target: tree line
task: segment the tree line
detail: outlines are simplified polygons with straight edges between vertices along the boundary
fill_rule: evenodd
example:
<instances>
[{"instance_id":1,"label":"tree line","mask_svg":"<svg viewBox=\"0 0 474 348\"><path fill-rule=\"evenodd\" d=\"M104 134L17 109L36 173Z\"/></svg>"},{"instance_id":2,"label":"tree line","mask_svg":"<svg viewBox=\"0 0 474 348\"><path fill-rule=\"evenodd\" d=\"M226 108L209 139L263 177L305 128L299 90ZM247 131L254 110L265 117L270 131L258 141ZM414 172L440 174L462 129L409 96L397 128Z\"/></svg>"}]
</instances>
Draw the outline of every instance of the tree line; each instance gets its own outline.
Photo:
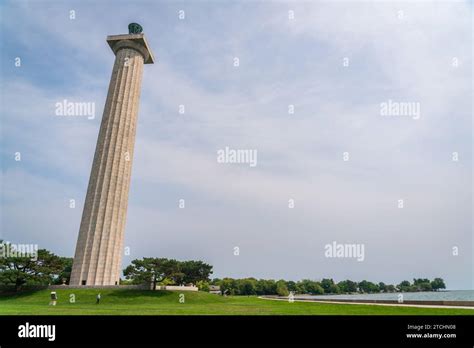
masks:
<instances>
[{"instance_id":1,"label":"tree line","mask_svg":"<svg viewBox=\"0 0 474 348\"><path fill-rule=\"evenodd\" d=\"M15 251L13 245L0 240L0 290L17 292L23 289L52 285L69 284L73 259L59 256L45 249L36 250L34 257L22 255L11 251ZM155 290L158 285L184 285L188 284L199 285L209 281L212 273L212 266L201 261L188 260L184 261L162 258L144 258L134 260L123 271L125 279L121 279L120 284L146 284Z\"/></svg>"},{"instance_id":2,"label":"tree line","mask_svg":"<svg viewBox=\"0 0 474 348\"><path fill-rule=\"evenodd\" d=\"M291 292L295 294L308 294L312 295L335 294L366 293L377 293L431 291L436 291L446 288L443 278L436 278L431 281L428 279L413 279L413 284L406 280L397 285L387 284L381 282L375 283L365 280L358 282L350 280L344 280L336 283L333 279L323 279L319 281L304 279L300 281L272 280L249 278L240 279L226 278L221 279L215 278L207 285L218 285L222 294L231 295L271 295L288 296Z\"/></svg>"},{"instance_id":3,"label":"tree line","mask_svg":"<svg viewBox=\"0 0 474 348\"><path fill-rule=\"evenodd\" d=\"M129 266L127 266L123 272L126 280L121 284L146 284L151 285L152 290L156 290L157 285L177 285L196 284L208 281L209 277L212 272L212 266L201 261L179 261L174 259L160 258L151 258L147 257L145 258L133 260Z\"/></svg>"},{"instance_id":4,"label":"tree line","mask_svg":"<svg viewBox=\"0 0 474 348\"><path fill-rule=\"evenodd\" d=\"M375 283L365 280L358 282L346 280L337 283L332 279L323 279L319 281L304 279L300 281L272 280L249 278L239 279L227 278L210 280L213 267L201 261L190 260L186 261L181 261L173 259L145 257L141 259L135 259L123 271L125 279L121 279L120 284L148 284L153 290L159 285L184 285L193 284L203 291L209 291L212 285L219 286L221 293L227 295L273 295L288 296L290 292L297 294L310 294L314 295L323 294L398 292L435 291L446 288L444 280L438 277L433 280L418 278L411 283L407 279L396 285L382 283ZM50 284L69 284L73 258L59 256L45 249L39 249L34 258L5 254L6 244L0 239L0 285L4 288L11 288L16 292L25 287L36 286L46 286Z\"/></svg>"},{"instance_id":5,"label":"tree line","mask_svg":"<svg viewBox=\"0 0 474 348\"><path fill-rule=\"evenodd\" d=\"M44 286L50 284L61 284L65 281L69 280L72 267L72 258L62 257L55 254L45 249L40 249L36 251L34 257L28 257L14 253L10 254L11 251L15 251L10 243L5 243L0 239L0 284L4 290L12 289L16 292L20 290L24 287Z\"/></svg>"}]
</instances>

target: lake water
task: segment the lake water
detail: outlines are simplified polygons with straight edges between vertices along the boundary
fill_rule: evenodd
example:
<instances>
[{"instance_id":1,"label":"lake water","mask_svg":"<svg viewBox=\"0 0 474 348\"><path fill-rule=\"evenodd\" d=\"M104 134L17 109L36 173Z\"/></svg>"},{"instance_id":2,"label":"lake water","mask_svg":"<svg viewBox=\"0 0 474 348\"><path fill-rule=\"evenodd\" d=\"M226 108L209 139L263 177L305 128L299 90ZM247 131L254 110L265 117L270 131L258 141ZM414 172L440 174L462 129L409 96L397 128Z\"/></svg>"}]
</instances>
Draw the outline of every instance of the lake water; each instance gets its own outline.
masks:
<instances>
[{"instance_id":1,"label":"lake water","mask_svg":"<svg viewBox=\"0 0 474 348\"><path fill-rule=\"evenodd\" d=\"M432 301L474 301L474 290L455 290L451 291L427 292L413 292L403 293L403 300ZM301 298L316 299L331 299L335 300L340 299L369 300L393 300L397 301L400 293L379 293L375 294L357 294L349 295L345 294L341 295L295 295L295 299Z\"/></svg>"}]
</instances>

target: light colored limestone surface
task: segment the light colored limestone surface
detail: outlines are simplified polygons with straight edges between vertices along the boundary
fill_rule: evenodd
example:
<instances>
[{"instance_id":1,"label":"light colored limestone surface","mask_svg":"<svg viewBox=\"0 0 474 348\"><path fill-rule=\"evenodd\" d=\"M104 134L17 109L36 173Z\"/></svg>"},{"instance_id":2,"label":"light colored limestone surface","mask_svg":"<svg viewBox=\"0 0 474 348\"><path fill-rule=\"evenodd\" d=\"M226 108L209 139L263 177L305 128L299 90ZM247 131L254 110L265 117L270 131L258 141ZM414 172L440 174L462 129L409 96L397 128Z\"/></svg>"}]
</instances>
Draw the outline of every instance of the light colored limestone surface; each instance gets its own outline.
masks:
<instances>
[{"instance_id":1,"label":"light colored limestone surface","mask_svg":"<svg viewBox=\"0 0 474 348\"><path fill-rule=\"evenodd\" d=\"M75 252L70 285L116 285L120 277L128 199L135 139L140 91L144 62L153 63L152 56L142 33L138 39L136 35L120 35L120 40L112 36L113 44L109 42L116 56L98 138Z\"/></svg>"}]
</instances>

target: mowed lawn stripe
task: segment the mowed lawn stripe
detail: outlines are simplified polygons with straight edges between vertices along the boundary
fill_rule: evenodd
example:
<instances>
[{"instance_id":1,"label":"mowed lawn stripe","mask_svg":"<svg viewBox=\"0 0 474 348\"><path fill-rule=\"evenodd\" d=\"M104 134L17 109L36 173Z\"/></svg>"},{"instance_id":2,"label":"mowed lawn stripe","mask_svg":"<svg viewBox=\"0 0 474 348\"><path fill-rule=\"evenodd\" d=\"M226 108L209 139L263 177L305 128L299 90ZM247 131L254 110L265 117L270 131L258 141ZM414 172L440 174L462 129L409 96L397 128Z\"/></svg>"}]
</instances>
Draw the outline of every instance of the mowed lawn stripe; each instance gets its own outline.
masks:
<instances>
[{"instance_id":1,"label":"mowed lawn stripe","mask_svg":"<svg viewBox=\"0 0 474 348\"><path fill-rule=\"evenodd\" d=\"M150 291L111 289L59 289L57 305L49 306L50 290L43 290L24 293L12 296L0 295L0 315L146 315L474 315L474 310L450 308L425 308L386 306L366 305L293 302L264 300L254 296L234 296L224 297L204 292ZM98 293L102 294L100 304L96 304L96 297ZM184 294L184 303L180 303L180 294ZM70 299L75 299L74 303L70 303Z\"/></svg>"}]
</instances>

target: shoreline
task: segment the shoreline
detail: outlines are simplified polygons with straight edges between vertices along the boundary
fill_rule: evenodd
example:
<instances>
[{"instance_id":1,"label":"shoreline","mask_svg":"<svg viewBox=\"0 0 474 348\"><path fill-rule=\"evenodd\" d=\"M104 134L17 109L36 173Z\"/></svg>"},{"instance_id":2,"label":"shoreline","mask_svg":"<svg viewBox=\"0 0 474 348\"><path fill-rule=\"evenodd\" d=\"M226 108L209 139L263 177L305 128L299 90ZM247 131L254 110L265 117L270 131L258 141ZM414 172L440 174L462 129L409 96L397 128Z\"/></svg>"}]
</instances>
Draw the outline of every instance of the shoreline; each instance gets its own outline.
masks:
<instances>
[{"instance_id":1,"label":"shoreline","mask_svg":"<svg viewBox=\"0 0 474 348\"><path fill-rule=\"evenodd\" d=\"M348 304L370 305L393 306L418 307L427 308L449 308L470 309L474 310L474 301L431 301L409 300L404 301L401 303L395 300L368 300L346 299L321 299L294 297L294 302L308 302L325 303ZM268 296L260 296L257 298L268 300L289 301L288 297Z\"/></svg>"}]
</instances>

